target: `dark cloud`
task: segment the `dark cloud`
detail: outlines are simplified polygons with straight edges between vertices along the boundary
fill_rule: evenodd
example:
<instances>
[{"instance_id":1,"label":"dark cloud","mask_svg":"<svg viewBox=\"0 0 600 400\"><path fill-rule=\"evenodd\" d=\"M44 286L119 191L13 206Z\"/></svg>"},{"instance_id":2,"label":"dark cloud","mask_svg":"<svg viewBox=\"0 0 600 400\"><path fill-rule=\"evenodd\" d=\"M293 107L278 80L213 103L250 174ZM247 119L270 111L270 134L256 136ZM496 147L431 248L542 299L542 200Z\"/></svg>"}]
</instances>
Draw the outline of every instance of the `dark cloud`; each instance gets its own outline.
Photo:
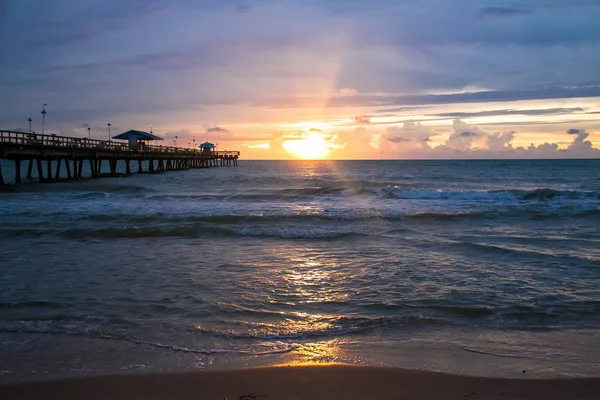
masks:
<instances>
[{"instance_id":1,"label":"dark cloud","mask_svg":"<svg viewBox=\"0 0 600 400\"><path fill-rule=\"evenodd\" d=\"M577 136L580 132L580 130L579 129L571 128L572 129L568 129L567 133L570 134L577 134Z\"/></svg>"},{"instance_id":2,"label":"dark cloud","mask_svg":"<svg viewBox=\"0 0 600 400\"><path fill-rule=\"evenodd\" d=\"M558 108L540 109L520 110L508 109L473 112L459 112L439 113L434 115L438 117L459 118L467 118L493 116L514 115L529 115L533 116L540 115L559 115L585 111L585 109L580 107L575 107L573 108Z\"/></svg>"},{"instance_id":3,"label":"dark cloud","mask_svg":"<svg viewBox=\"0 0 600 400\"><path fill-rule=\"evenodd\" d=\"M503 7L483 7L478 11L478 16L483 17L508 17L522 15L531 13L531 10L519 8Z\"/></svg>"},{"instance_id":4,"label":"dark cloud","mask_svg":"<svg viewBox=\"0 0 600 400\"><path fill-rule=\"evenodd\" d=\"M64 46L82 43L110 32L111 33L128 28L140 21L155 13L163 11L170 8L170 2L165 0L136 0L125 2L119 2L118 7L95 10L93 15L82 18L68 19L56 22L48 22L41 26L45 34L36 36L32 44L35 46Z\"/></svg>"},{"instance_id":5,"label":"dark cloud","mask_svg":"<svg viewBox=\"0 0 600 400\"><path fill-rule=\"evenodd\" d=\"M397 143L408 142L412 140L410 139L409 139L401 137L386 137L386 140L393 143Z\"/></svg>"},{"instance_id":6,"label":"dark cloud","mask_svg":"<svg viewBox=\"0 0 600 400\"><path fill-rule=\"evenodd\" d=\"M246 13L251 11L252 9L252 7L250 5L242 3L239 3L234 6L237 13Z\"/></svg>"},{"instance_id":7,"label":"dark cloud","mask_svg":"<svg viewBox=\"0 0 600 400\"><path fill-rule=\"evenodd\" d=\"M338 108L345 107L390 106L432 105L441 104L492 102L503 102L525 100L539 100L561 98L577 98L600 97L600 84L582 86L580 87L551 87L539 89L521 90L505 90L442 94L414 95L395 96L389 95L362 95L343 97L332 97L325 106ZM320 107L318 98L302 97L285 97L260 100L251 105L277 108L308 107Z\"/></svg>"},{"instance_id":8,"label":"dark cloud","mask_svg":"<svg viewBox=\"0 0 600 400\"><path fill-rule=\"evenodd\" d=\"M90 127L90 124L88 123L84 123L78 126L80 128L85 128L83 129Z\"/></svg>"},{"instance_id":9,"label":"dark cloud","mask_svg":"<svg viewBox=\"0 0 600 400\"><path fill-rule=\"evenodd\" d=\"M382 109L376 110L375 112L381 116L381 113L394 113L408 111L412 111L429 108L430 107L411 106L407 106L409 107L398 107ZM387 116L391 116L394 114L389 114L391 115L385 115Z\"/></svg>"},{"instance_id":10,"label":"dark cloud","mask_svg":"<svg viewBox=\"0 0 600 400\"><path fill-rule=\"evenodd\" d=\"M371 123L371 118L368 116L356 116L354 119L355 123L361 125L367 125Z\"/></svg>"},{"instance_id":11,"label":"dark cloud","mask_svg":"<svg viewBox=\"0 0 600 400\"><path fill-rule=\"evenodd\" d=\"M475 137L479 135L477 132L467 131L463 131L462 133L461 131L459 135L462 137Z\"/></svg>"},{"instance_id":12,"label":"dark cloud","mask_svg":"<svg viewBox=\"0 0 600 400\"><path fill-rule=\"evenodd\" d=\"M228 130L218 126L214 126L216 127L212 127L208 128L206 132L209 133L227 133L231 132L229 131Z\"/></svg>"}]
</instances>

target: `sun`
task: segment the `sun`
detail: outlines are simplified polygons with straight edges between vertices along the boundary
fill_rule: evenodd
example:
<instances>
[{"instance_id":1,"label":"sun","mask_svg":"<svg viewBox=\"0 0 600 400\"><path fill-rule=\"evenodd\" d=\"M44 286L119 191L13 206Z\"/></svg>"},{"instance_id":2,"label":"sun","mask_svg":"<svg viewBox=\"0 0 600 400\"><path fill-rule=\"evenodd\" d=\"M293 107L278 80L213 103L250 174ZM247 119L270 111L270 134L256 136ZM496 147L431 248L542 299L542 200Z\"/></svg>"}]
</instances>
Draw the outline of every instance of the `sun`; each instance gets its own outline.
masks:
<instances>
[{"instance_id":1,"label":"sun","mask_svg":"<svg viewBox=\"0 0 600 400\"><path fill-rule=\"evenodd\" d=\"M287 140L283 143L283 147L298 158L303 159L326 159L329 152L329 146L322 134L314 133L309 133L307 136L300 139Z\"/></svg>"}]
</instances>

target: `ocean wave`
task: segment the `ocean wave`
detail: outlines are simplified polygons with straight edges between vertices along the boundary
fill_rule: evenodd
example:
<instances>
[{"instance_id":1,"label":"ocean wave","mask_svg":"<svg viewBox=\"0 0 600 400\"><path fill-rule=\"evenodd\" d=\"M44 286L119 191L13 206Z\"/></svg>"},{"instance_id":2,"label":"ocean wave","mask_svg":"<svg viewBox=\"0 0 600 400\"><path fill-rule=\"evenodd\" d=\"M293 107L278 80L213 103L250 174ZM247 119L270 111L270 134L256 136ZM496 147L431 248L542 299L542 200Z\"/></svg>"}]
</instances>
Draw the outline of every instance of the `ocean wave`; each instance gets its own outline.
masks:
<instances>
[{"instance_id":1,"label":"ocean wave","mask_svg":"<svg viewBox=\"0 0 600 400\"><path fill-rule=\"evenodd\" d=\"M60 335L79 336L98 339L130 342L141 345L179 352L209 355L211 354L244 353L253 354L250 352L241 350L225 349L199 349L175 344L171 344L150 340L140 339L116 332L112 332L105 326L101 328L96 325L88 325L80 323L59 324L51 320L45 320L43 321L0 321L0 332L9 333L34 334L45 334ZM281 352L281 349L275 349L272 354ZM293 350L290 345L289 351ZM269 354L267 351L263 354Z\"/></svg>"},{"instance_id":2,"label":"ocean wave","mask_svg":"<svg viewBox=\"0 0 600 400\"><path fill-rule=\"evenodd\" d=\"M192 238L206 236L245 237L291 239L330 239L328 240L365 236L366 234L360 232L332 230L331 228L309 227L300 228L280 226L265 227L255 226L229 227L220 227L201 225L177 225L173 226L116 227L106 228L80 228L55 231L51 233L65 238L76 239L96 238L105 239L127 239L161 237L187 237ZM38 234L48 233L48 231L34 230L26 230L27 234Z\"/></svg>"},{"instance_id":3,"label":"ocean wave","mask_svg":"<svg viewBox=\"0 0 600 400\"><path fill-rule=\"evenodd\" d=\"M220 328L208 326L196 326L195 331L199 334L222 338L235 339L276 340L292 340L313 339L369 333L376 330L387 329L396 329L404 327L414 328L447 324L447 320L419 315L403 315L397 316L362 317L356 316L304 316L297 318L286 316L285 320L274 322L240 321L227 321L229 328Z\"/></svg>"},{"instance_id":4,"label":"ocean wave","mask_svg":"<svg viewBox=\"0 0 600 400\"><path fill-rule=\"evenodd\" d=\"M0 302L0 309L16 309L33 308L37 308L56 309L68 307L67 304L57 302L36 300L31 301L11 302Z\"/></svg>"},{"instance_id":5,"label":"ocean wave","mask_svg":"<svg viewBox=\"0 0 600 400\"><path fill-rule=\"evenodd\" d=\"M512 201L524 201L573 200L600 200L600 193L592 191L582 191L556 190L548 188L536 189L527 191L523 190L477 191L461 190L436 190L406 189L395 186L389 186L379 190L377 194L380 198L387 199L428 200L491 201L501 202Z\"/></svg>"}]
</instances>

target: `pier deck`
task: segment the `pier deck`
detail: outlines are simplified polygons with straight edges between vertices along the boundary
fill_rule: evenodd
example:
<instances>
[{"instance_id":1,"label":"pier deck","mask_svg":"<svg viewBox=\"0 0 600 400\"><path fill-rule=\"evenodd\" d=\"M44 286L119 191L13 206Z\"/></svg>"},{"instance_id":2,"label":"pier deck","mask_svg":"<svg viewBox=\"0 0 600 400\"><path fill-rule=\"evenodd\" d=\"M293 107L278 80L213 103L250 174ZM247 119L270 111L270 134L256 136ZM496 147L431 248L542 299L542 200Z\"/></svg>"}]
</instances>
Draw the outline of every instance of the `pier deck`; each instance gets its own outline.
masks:
<instances>
[{"instance_id":1,"label":"pier deck","mask_svg":"<svg viewBox=\"0 0 600 400\"><path fill-rule=\"evenodd\" d=\"M0 130L0 186L6 183L2 171L2 159L14 161L14 184L20 184L25 179L31 182L51 182L61 179L88 178L98 178L104 176L116 176L118 163L125 164L125 174L132 174L132 161L137 164L137 173L147 172L154 173L195 168L205 168L221 166L236 166L240 155L239 151L212 151L208 153L197 149L151 145L140 143L134 146L124 143L91 139ZM21 171L22 161L28 162L26 176ZM101 173L104 160L108 165L107 173ZM60 169L64 163L64 172ZM84 163L87 167L84 175Z\"/></svg>"}]
</instances>

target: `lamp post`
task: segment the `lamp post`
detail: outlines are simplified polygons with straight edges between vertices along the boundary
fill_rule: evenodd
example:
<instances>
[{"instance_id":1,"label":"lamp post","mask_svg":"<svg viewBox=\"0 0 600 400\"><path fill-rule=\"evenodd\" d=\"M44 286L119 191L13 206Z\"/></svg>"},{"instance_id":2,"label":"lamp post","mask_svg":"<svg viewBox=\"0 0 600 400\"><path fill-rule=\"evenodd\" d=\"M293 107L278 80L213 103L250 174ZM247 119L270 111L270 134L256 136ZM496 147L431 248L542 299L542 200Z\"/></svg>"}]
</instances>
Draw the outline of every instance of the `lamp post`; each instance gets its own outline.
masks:
<instances>
[{"instance_id":1,"label":"lamp post","mask_svg":"<svg viewBox=\"0 0 600 400\"><path fill-rule=\"evenodd\" d=\"M88 134L88 139L91 139L91 127L88 126L87 128Z\"/></svg>"},{"instance_id":2,"label":"lamp post","mask_svg":"<svg viewBox=\"0 0 600 400\"><path fill-rule=\"evenodd\" d=\"M174 146L177 147L177 140L178 136L175 136L174 142Z\"/></svg>"},{"instance_id":3,"label":"lamp post","mask_svg":"<svg viewBox=\"0 0 600 400\"><path fill-rule=\"evenodd\" d=\"M111 141L111 129L112 125L111 123L107 123L108 131L108 140Z\"/></svg>"},{"instance_id":4,"label":"lamp post","mask_svg":"<svg viewBox=\"0 0 600 400\"><path fill-rule=\"evenodd\" d=\"M31 135L32 131L32 118L28 118L28 120L27 120L29 124L29 132Z\"/></svg>"},{"instance_id":5,"label":"lamp post","mask_svg":"<svg viewBox=\"0 0 600 400\"><path fill-rule=\"evenodd\" d=\"M43 110L41 111L42 117L42 135L44 135L45 131L45 115L47 114L46 109L46 107L47 103L44 103Z\"/></svg>"}]
</instances>

